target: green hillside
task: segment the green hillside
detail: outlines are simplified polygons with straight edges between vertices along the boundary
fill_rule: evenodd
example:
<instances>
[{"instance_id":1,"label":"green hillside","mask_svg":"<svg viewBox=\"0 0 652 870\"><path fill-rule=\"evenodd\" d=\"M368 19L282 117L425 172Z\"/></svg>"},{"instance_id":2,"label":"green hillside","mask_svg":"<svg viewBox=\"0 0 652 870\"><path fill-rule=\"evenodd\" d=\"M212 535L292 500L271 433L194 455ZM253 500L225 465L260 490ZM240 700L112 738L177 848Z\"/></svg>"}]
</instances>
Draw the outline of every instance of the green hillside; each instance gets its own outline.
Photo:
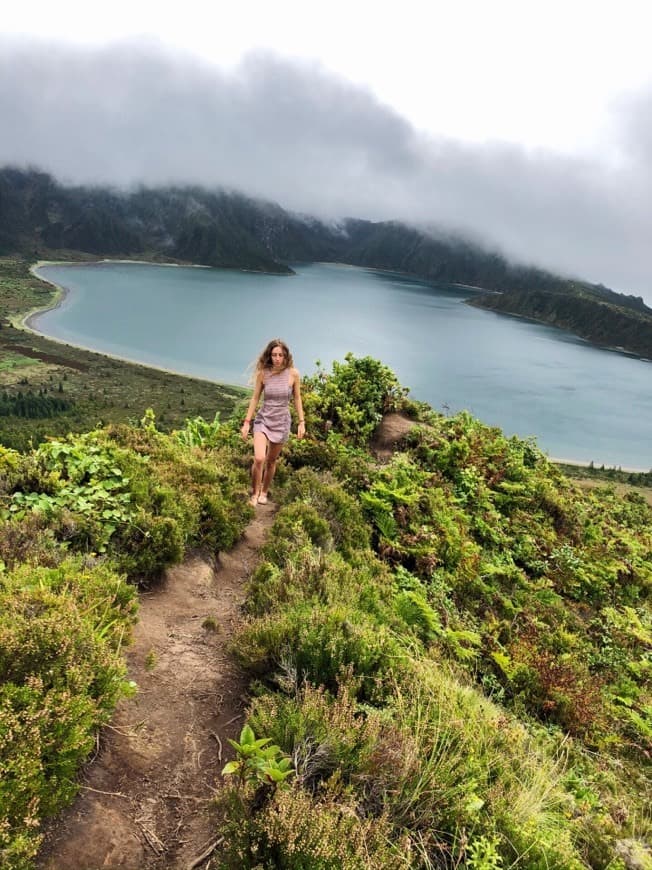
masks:
<instances>
[{"instance_id":1,"label":"green hillside","mask_svg":"<svg viewBox=\"0 0 652 870\"><path fill-rule=\"evenodd\" d=\"M246 610L232 652L252 677L248 720L218 796L224 840L211 866L229 868L629 868L650 866L651 653L652 510L637 492L620 498L610 487L581 492L531 442L507 437L465 413L448 418L410 400L390 370L376 360L350 358L306 379L304 403L309 439L291 440L277 475L275 523L247 591ZM122 693L133 690L125 681L121 654L136 613L136 591L195 546L214 554L231 548L251 515L246 496L250 447L239 438L239 420L210 424L194 419L173 435L158 431L153 413L138 423L114 425L48 442L26 452L0 451L0 491L3 516L0 537L0 864L9 868L28 868L39 842L39 820L69 802L76 790L75 773L93 743L93 735ZM378 425L387 412L399 412L404 426L394 454L378 458L373 449Z\"/></svg>"}]
</instances>

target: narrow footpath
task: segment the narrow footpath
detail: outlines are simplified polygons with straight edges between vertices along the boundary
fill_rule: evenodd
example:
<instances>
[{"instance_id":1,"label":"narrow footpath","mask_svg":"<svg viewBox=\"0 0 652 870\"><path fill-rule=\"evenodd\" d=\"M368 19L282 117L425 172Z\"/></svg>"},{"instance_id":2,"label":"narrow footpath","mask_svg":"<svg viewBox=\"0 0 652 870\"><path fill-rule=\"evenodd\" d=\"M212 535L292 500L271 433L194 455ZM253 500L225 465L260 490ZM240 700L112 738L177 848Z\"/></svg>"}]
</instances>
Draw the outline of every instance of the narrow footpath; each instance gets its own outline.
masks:
<instances>
[{"instance_id":1,"label":"narrow footpath","mask_svg":"<svg viewBox=\"0 0 652 870\"><path fill-rule=\"evenodd\" d=\"M197 556L168 571L161 586L141 594L139 619L127 657L130 677L139 687L136 695L119 703L110 725L101 730L96 754L82 772L82 788L73 805L48 825L37 865L40 870L190 870L207 868L212 844L219 840L218 823L210 807L221 781L220 773L229 750L227 737L237 737L242 728L247 681L228 654L228 646L239 618L244 597L244 585L259 557L259 552L273 519L274 506L260 506L241 540L230 553L221 554L215 567Z\"/></svg>"}]
</instances>

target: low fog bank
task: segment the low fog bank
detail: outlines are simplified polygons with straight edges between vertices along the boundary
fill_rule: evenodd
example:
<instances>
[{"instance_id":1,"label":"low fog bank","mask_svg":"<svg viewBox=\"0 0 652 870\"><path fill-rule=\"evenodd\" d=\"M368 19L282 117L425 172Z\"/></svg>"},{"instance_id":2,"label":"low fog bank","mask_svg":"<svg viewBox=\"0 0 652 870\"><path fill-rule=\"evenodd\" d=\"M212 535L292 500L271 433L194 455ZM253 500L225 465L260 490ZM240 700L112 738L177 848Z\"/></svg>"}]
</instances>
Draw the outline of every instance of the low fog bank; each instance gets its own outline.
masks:
<instances>
[{"instance_id":1,"label":"low fog bank","mask_svg":"<svg viewBox=\"0 0 652 870\"><path fill-rule=\"evenodd\" d=\"M292 62L267 54L252 54L232 73L138 39L90 51L57 44L0 38L0 111L5 122L0 143L0 163L45 168L64 183L93 183L120 186L198 183L210 187L221 186L279 202L285 208L330 219L348 215L375 220L397 219L466 233L482 243L497 246L514 259L605 284L623 292L641 295L652 305L652 281L649 258L652 139L652 91L622 101L616 117L621 159L618 166L495 143L472 145L426 136L364 89L351 85L315 64Z\"/></svg>"}]
</instances>

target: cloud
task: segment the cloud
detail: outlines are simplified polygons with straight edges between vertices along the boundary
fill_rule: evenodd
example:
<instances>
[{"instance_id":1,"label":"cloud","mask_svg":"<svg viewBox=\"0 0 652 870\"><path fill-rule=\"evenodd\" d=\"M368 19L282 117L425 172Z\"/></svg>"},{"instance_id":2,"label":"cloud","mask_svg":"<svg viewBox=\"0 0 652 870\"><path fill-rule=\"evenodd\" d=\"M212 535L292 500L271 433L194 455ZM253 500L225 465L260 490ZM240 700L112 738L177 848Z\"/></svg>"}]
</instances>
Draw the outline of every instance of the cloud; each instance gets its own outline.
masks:
<instances>
[{"instance_id":1,"label":"cloud","mask_svg":"<svg viewBox=\"0 0 652 870\"><path fill-rule=\"evenodd\" d=\"M0 41L0 115L5 121L0 144L0 164L36 165L65 182L132 184L196 183L236 189L279 202L282 206L327 217L352 216L428 223L467 232L516 258L642 295L652 304L652 277L648 254L651 223L649 204L652 133L649 93L621 103L615 115L620 152L619 164L532 151L508 144L470 144L425 135L365 89L338 78L316 63L285 60L267 53L251 54L231 73L141 38L92 49L13 38Z\"/></svg>"}]
</instances>

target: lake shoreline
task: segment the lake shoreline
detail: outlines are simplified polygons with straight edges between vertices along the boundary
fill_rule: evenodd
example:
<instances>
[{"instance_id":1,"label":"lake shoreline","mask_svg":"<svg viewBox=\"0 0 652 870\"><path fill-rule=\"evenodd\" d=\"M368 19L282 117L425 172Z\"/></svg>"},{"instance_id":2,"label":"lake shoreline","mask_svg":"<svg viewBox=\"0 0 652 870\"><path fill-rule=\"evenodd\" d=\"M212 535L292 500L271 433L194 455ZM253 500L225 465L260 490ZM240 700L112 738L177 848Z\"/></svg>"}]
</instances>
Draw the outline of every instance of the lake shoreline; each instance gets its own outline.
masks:
<instances>
[{"instance_id":1,"label":"lake shoreline","mask_svg":"<svg viewBox=\"0 0 652 870\"><path fill-rule=\"evenodd\" d=\"M22 321L15 326L59 344L77 348L83 351L148 369L195 379L204 382L246 391L247 387L240 383L236 384L161 365L154 364L120 354L108 353L87 345L69 341L51 336L39 329L39 320L46 312L62 307L72 290L40 274L39 269L50 265L67 267L73 265L87 266L108 264L145 265L163 265L178 268L196 268L208 270L213 267L192 264L166 263L144 260L118 259L104 258L100 260L84 261L52 260L40 260L30 266L29 270L36 278L49 284L56 289L55 295L48 305L33 309L14 319ZM580 467L600 467L603 463L606 468L620 469L625 472L638 473L647 473L649 469L641 466L629 465L621 465L613 460L613 450L611 461L559 458L548 457L552 463L574 465ZM359 268L348 264L324 264L353 269ZM507 315L519 319L527 320L517 315Z\"/></svg>"},{"instance_id":2,"label":"lake shoreline","mask_svg":"<svg viewBox=\"0 0 652 870\"><path fill-rule=\"evenodd\" d=\"M208 269L213 267L198 265L167 263L158 263L153 261L119 260L102 259L97 261L38 261L30 266L29 270L32 275L55 288L55 296L48 305L36 308L10 319L11 324L17 329L34 334L60 345L72 347L103 357L173 375L177 375L227 388L249 392L248 388L240 384L232 384L165 367L147 363L124 356L106 352L94 348L64 340L48 334L36 328L36 320L41 316L61 307L72 291L68 288L53 281L39 274L38 269L43 266L57 265L72 266L76 265L83 266L98 265L104 263L120 263L164 266Z\"/></svg>"}]
</instances>

